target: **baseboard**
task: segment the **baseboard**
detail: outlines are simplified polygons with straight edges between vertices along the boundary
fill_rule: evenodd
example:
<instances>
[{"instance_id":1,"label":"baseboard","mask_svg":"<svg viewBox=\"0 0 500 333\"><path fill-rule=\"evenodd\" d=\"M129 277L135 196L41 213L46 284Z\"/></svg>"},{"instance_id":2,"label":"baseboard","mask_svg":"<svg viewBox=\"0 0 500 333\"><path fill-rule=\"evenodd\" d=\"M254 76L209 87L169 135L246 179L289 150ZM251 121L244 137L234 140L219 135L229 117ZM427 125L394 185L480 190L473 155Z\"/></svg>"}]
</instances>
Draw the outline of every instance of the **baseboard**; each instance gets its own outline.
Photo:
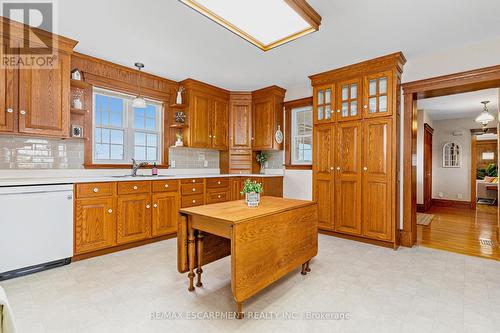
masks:
<instances>
[{"instance_id":1,"label":"baseboard","mask_svg":"<svg viewBox=\"0 0 500 333\"><path fill-rule=\"evenodd\" d=\"M86 259L107 254L116 252L136 247L156 242L165 240L176 237L178 233L170 234L158 237L142 240L141 241L124 244L96 251L75 255L72 258L72 262Z\"/></svg>"},{"instance_id":2,"label":"baseboard","mask_svg":"<svg viewBox=\"0 0 500 333\"><path fill-rule=\"evenodd\" d=\"M463 208L468 208L468 209L472 208L472 206L471 202L467 201L462 201L443 199L432 199L432 205L440 207L444 207Z\"/></svg>"},{"instance_id":3,"label":"baseboard","mask_svg":"<svg viewBox=\"0 0 500 333\"><path fill-rule=\"evenodd\" d=\"M425 209L425 205L423 204L417 204L416 209L417 207L417 212L421 212L422 213L426 211Z\"/></svg>"},{"instance_id":4,"label":"baseboard","mask_svg":"<svg viewBox=\"0 0 500 333\"><path fill-rule=\"evenodd\" d=\"M396 242L392 242L377 240L372 239L359 236L350 235L337 232L328 230L319 229L318 232L321 234L338 237L341 238L356 241L365 243L384 247L389 248L396 250L398 248L398 244Z\"/></svg>"}]
</instances>

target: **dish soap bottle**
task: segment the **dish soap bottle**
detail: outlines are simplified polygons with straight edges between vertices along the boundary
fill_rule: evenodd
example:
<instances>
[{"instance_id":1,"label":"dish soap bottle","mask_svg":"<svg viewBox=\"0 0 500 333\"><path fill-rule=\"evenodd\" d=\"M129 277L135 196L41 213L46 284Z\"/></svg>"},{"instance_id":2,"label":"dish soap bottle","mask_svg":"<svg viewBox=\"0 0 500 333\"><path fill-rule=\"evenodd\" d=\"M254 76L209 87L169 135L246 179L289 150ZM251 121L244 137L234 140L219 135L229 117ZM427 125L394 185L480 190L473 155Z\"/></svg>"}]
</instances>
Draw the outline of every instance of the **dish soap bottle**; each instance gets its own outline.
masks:
<instances>
[{"instance_id":1,"label":"dish soap bottle","mask_svg":"<svg viewBox=\"0 0 500 333\"><path fill-rule=\"evenodd\" d=\"M153 166L152 170L152 174L153 176L157 176L158 174L158 169L156 165L156 163L154 163Z\"/></svg>"}]
</instances>

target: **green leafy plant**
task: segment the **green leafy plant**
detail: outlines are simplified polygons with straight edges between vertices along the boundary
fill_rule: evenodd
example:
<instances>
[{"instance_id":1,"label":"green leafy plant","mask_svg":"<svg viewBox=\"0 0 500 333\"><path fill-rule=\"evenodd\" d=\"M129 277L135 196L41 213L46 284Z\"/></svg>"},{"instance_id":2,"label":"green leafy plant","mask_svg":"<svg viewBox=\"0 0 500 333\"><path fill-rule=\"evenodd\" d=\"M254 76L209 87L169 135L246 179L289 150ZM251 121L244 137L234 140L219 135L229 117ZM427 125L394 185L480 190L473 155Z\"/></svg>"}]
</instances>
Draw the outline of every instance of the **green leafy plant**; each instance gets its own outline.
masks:
<instances>
[{"instance_id":1,"label":"green leafy plant","mask_svg":"<svg viewBox=\"0 0 500 333\"><path fill-rule=\"evenodd\" d=\"M476 174L476 178L481 180L485 178L486 176L491 177L498 177L498 166L494 163L490 163L486 168L478 169Z\"/></svg>"},{"instance_id":2,"label":"green leafy plant","mask_svg":"<svg viewBox=\"0 0 500 333\"><path fill-rule=\"evenodd\" d=\"M240 194L253 193L262 193L263 189L263 187L261 183L257 183L256 181L251 181L250 179L246 179L248 180L245 180L243 188Z\"/></svg>"},{"instance_id":3,"label":"green leafy plant","mask_svg":"<svg viewBox=\"0 0 500 333\"><path fill-rule=\"evenodd\" d=\"M265 152L260 151L256 156L256 160L262 165L265 164L268 160L268 154Z\"/></svg>"}]
</instances>

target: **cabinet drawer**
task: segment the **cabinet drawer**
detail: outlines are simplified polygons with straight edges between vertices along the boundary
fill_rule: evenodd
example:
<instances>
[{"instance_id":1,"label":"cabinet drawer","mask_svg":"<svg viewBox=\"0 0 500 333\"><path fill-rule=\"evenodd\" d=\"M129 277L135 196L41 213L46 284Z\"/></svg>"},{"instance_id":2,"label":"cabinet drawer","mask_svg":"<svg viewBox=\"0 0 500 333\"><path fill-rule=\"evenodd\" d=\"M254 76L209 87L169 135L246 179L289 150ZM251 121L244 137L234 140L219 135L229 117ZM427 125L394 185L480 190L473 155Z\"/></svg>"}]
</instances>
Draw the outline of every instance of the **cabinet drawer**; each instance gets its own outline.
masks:
<instances>
[{"instance_id":1,"label":"cabinet drawer","mask_svg":"<svg viewBox=\"0 0 500 333\"><path fill-rule=\"evenodd\" d=\"M162 181L153 181L152 184L152 191L156 193L158 192L177 191L179 186L179 184L178 180L166 180Z\"/></svg>"},{"instance_id":2,"label":"cabinet drawer","mask_svg":"<svg viewBox=\"0 0 500 333\"><path fill-rule=\"evenodd\" d=\"M76 194L77 198L90 198L95 197L112 196L114 193L114 188L116 183L110 182L112 183L94 183L76 184Z\"/></svg>"},{"instance_id":3,"label":"cabinet drawer","mask_svg":"<svg viewBox=\"0 0 500 333\"><path fill-rule=\"evenodd\" d=\"M215 188L228 187L229 185L229 178L207 178L206 181L206 185L207 189L211 188Z\"/></svg>"},{"instance_id":4,"label":"cabinet drawer","mask_svg":"<svg viewBox=\"0 0 500 333\"><path fill-rule=\"evenodd\" d=\"M118 194L128 194L145 193L149 193L151 189L151 182L147 181L132 181L128 182L119 182L118 185Z\"/></svg>"},{"instance_id":5,"label":"cabinet drawer","mask_svg":"<svg viewBox=\"0 0 500 333\"><path fill-rule=\"evenodd\" d=\"M207 192L206 201L207 204L223 202L229 201L230 199L230 191L225 191L221 192Z\"/></svg>"},{"instance_id":6,"label":"cabinet drawer","mask_svg":"<svg viewBox=\"0 0 500 333\"><path fill-rule=\"evenodd\" d=\"M184 208L197 206L204 205L204 195L202 194L198 194L200 195L191 195L182 197L181 202L181 208Z\"/></svg>"},{"instance_id":7,"label":"cabinet drawer","mask_svg":"<svg viewBox=\"0 0 500 333\"><path fill-rule=\"evenodd\" d=\"M204 182L204 178L191 178L189 179L183 179L181 180L181 184L202 184Z\"/></svg>"},{"instance_id":8,"label":"cabinet drawer","mask_svg":"<svg viewBox=\"0 0 500 333\"><path fill-rule=\"evenodd\" d=\"M184 184L182 185L181 186L181 194L184 195L188 195L203 194L204 192L204 185L202 184Z\"/></svg>"}]
</instances>

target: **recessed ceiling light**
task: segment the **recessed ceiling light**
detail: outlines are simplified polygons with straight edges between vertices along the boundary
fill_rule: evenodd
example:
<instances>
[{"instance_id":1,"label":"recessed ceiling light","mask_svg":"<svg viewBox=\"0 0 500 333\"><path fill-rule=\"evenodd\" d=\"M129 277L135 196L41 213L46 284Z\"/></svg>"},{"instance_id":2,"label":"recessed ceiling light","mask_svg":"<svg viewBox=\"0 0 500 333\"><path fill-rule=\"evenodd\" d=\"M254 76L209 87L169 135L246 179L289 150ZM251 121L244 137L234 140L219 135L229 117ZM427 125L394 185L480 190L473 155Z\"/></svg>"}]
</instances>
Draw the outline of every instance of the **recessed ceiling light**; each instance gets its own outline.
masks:
<instances>
[{"instance_id":1,"label":"recessed ceiling light","mask_svg":"<svg viewBox=\"0 0 500 333\"><path fill-rule=\"evenodd\" d=\"M321 23L321 16L304 0L180 0L180 1L216 22L265 51L273 48L318 30Z\"/></svg>"}]
</instances>

